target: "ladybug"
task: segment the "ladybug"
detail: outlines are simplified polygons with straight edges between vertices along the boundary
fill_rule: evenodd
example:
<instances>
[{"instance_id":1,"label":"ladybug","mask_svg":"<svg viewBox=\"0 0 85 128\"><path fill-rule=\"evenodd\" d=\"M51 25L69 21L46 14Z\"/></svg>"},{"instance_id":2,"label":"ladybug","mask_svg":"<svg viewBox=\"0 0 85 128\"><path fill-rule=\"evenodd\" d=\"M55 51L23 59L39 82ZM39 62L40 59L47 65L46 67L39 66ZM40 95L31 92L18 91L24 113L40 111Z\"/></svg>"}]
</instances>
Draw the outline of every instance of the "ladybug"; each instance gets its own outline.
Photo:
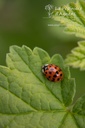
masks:
<instances>
[{"instance_id":1,"label":"ladybug","mask_svg":"<svg viewBox=\"0 0 85 128\"><path fill-rule=\"evenodd\" d=\"M54 64L44 64L46 65L42 66L42 72L48 80L55 82L61 81L63 78L63 73L60 67Z\"/></svg>"}]
</instances>

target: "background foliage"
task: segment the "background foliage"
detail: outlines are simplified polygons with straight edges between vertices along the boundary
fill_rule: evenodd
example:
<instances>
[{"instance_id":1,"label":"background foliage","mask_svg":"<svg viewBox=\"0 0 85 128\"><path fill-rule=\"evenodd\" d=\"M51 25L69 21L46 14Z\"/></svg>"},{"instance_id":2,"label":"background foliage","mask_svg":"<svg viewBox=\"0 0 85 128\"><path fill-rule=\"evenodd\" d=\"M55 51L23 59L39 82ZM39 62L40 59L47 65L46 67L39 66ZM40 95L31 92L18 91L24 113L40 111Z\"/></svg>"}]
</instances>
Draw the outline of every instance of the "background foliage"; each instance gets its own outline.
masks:
<instances>
[{"instance_id":1,"label":"background foliage","mask_svg":"<svg viewBox=\"0 0 85 128\"><path fill-rule=\"evenodd\" d=\"M46 50L51 56L56 53L58 53L62 55L65 58L68 53L70 53L71 49L77 46L77 41L79 40L81 40L73 35L68 35L64 33L63 32L63 28L60 28L56 26L49 27L48 24L56 24L56 22L51 19L45 18L46 16L47 18L47 11L45 10L45 6L49 4L52 4L56 6L57 7L67 3L73 2L74 1L75 3L75 0L57 0L53 1L49 0L36 0L38 1L30 0L13 0L15 1L7 0L0 0L0 64L6 65L5 62L5 58L6 54L9 50L9 46L12 45L17 45L22 46L23 44L28 46L33 49L36 46L40 47ZM84 77L85 73L83 70L82 72L78 69L72 69L71 67L71 71L72 77L75 77L77 86L77 90L76 97L78 97L85 93L84 92L85 88L83 83L85 82Z\"/></svg>"}]
</instances>

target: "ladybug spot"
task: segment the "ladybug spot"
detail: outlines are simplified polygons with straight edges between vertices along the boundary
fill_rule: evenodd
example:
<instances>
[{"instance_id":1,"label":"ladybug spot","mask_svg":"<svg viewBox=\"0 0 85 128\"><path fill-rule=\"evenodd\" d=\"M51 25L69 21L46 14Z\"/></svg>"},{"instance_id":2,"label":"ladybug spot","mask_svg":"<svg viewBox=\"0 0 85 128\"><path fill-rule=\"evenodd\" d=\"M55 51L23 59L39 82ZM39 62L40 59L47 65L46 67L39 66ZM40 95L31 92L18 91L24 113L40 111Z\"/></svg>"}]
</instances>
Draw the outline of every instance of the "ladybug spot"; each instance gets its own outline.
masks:
<instances>
[{"instance_id":1,"label":"ladybug spot","mask_svg":"<svg viewBox=\"0 0 85 128\"><path fill-rule=\"evenodd\" d=\"M55 81L54 77L52 80L53 81Z\"/></svg>"},{"instance_id":2,"label":"ladybug spot","mask_svg":"<svg viewBox=\"0 0 85 128\"><path fill-rule=\"evenodd\" d=\"M50 79L51 77L52 76L47 77Z\"/></svg>"},{"instance_id":3,"label":"ladybug spot","mask_svg":"<svg viewBox=\"0 0 85 128\"><path fill-rule=\"evenodd\" d=\"M53 68L57 69L59 67L56 66Z\"/></svg>"},{"instance_id":4,"label":"ladybug spot","mask_svg":"<svg viewBox=\"0 0 85 128\"><path fill-rule=\"evenodd\" d=\"M59 75L62 76L62 74Z\"/></svg>"},{"instance_id":5,"label":"ladybug spot","mask_svg":"<svg viewBox=\"0 0 85 128\"><path fill-rule=\"evenodd\" d=\"M49 74L52 74L52 72L49 72Z\"/></svg>"},{"instance_id":6,"label":"ladybug spot","mask_svg":"<svg viewBox=\"0 0 85 128\"><path fill-rule=\"evenodd\" d=\"M61 80L59 79L58 77L57 81Z\"/></svg>"},{"instance_id":7,"label":"ladybug spot","mask_svg":"<svg viewBox=\"0 0 85 128\"><path fill-rule=\"evenodd\" d=\"M60 72L56 71L56 75L57 74Z\"/></svg>"},{"instance_id":8,"label":"ladybug spot","mask_svg":"<svg viewBox=\"0 0 85 128\"><path fill-rule=\"evenodd\" d=\"M44 73L47 74L47 72Z\"/></svg>"},{"instance_id":9,"label":"ladybug spot","mask_svg":"<svg viewBox=\"0 0 85 128\"><path fill-rule=\"evenodd\" d=\"M55 78L56 76L57 75L52 76Z\"/></svg>"},{"instance_id":10,"label":"ladybug spot","mask_svg":"<svg viewBox=\"0 0 85 128\"><path fill-rule=\"evenodd\" d=\"M51 67L51 66L52 65L48 66Z\"/></svg>"}]
</instances>

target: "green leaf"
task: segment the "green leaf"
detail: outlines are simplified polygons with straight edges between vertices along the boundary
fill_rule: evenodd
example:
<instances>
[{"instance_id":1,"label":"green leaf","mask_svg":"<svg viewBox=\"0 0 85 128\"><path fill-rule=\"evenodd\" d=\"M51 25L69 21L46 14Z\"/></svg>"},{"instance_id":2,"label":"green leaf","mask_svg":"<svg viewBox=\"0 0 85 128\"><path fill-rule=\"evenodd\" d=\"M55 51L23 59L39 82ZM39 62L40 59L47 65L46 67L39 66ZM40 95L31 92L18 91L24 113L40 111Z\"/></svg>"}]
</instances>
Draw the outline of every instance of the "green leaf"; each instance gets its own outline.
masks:
<instances>
[{"instance_id":1,"label":"green leaf","mask_svg":"<svg viewBox=\"0 0 85 128\"><path fill-rule=\"evenodd\" d=\"M83 0L79 0L75 3L71 3L66 5L61 6L63 7L55 8L55 9L52 13L52 17L54 20L59 21L62 25L66 27L65 31L72 34L73 32L76 36L80 37L85 38L85 1Z\"/></svg>"},{"instance_id":2,"label":"green leaf","mask_svg":"<svg viewBox=\"0 0 85 128\"><path fill-rule=\"evenodd\" d=\"M36 47L33 51L29 48L25 46L20 47L16 46L12 46L11 48L10 46L10 53L8 53L6 58L7 66L8 67L2 66L0 66L0 128L52 128L66 128L70 127L75 128L79 128L79 125L76 124L76 120L72 114L71 109L69 109L70 106L73 100L75 92L75 84L74 79L71 78L69 68L65 66L63 60L61 56L57 54L50 58L47 52L41 49ZM56 82L56 83L48 81L43 75L41 71L42 64L43 65L48 63L53 63L59 66L62 70L64 74L64 79L60 82Z\"/></svg>"},{"instance_id":3,"label":"green leaf","mask_svg":"<svg viewBox=\"0 0 85 128\"><path fill-rule=\"evenodd\" d=\"M76 104L74 105L73 110L74 117L78 126L81 128L85 128L85 95L83 96L77 100Z\"/></svg>"},{"instance_id":4,"label":"green leaf","mask_svg":"<svg viewBox=\"0 0 85 128\"><path fill-rule=\"evenodd\" d=\"M65 63L76 68L80 68L81 70L85 70L85 41L81 41L79 42L78 43L78 47L74 48L71 52L67 57L65 61Z\"/></svg>"}]
</instances>

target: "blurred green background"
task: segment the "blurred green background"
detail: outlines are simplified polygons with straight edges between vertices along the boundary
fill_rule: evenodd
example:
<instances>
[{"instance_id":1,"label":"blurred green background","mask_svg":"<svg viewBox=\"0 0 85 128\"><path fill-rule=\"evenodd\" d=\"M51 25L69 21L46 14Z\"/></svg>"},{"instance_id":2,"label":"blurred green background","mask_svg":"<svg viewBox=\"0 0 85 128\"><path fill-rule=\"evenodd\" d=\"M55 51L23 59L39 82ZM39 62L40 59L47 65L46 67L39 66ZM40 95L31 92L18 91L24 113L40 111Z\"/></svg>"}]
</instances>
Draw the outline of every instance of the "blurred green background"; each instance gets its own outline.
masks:
<instances>
[{"instance_id":1,"label":"blurred green background","mask_svg":"<svg viewBox=\"0 0 85 128\"><path fill-rule=\"evenodd\" d=\"M47 24L56 24L56 22L51 19L48 18L48 14L45 8L46 5L51 4L57 7L58 7L67 3L73 2L74 1L75 2L77 0L36 0L38 1L32 0L0 0L0 65L6 65L5 61L6 55L9 51L9 46L14 45L23 46L21 45L26 45L32 49L37 46L38 47L40 47L47 51L50 55L51 56L56 53L58 53L62 55L65 60L67 54L70 53L71 49L77 46L77 41L82 39L76 37L73 35L69 35L63 32L64 28L56 26L50 26ZM75 99L79 97L84 94L85 90L85 86L84 85L85 81L84 76L85 76L85 72L78 69L75 69L71 68L71 73L73 78L74 77L76 79L77 91L75 98Z\"/></svg>"}]
</instances>

